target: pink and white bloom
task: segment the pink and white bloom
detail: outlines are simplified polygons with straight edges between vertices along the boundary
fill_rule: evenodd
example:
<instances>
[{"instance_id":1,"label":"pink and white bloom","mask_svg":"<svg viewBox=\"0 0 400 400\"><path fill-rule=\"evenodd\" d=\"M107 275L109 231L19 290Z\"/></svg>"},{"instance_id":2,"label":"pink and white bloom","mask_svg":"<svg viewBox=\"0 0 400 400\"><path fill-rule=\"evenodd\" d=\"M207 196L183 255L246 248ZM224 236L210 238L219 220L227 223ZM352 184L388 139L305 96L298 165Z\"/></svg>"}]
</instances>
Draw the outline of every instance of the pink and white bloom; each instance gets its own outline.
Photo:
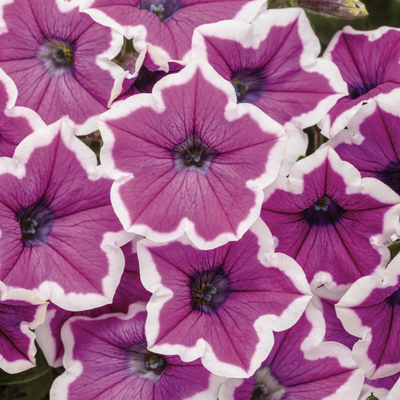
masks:
<instances>
[{"instance_id":1,"label":"pink and white bloom","mask_svg":"<svg viewBox=\"0 0 400 400\"><path fill-rule=\"evenodd\" d=\"M73 129L61 120L43 129L37 130L22 141L15 150L14 158L0 158L0 185L2 189L0 196L0 279L9 287L30 289L42 299L48 299L63 308L75 311L98 307L111 302L124 268L124 258L120 247L133 237L123 230L112 208L110 201L110 191L112 180L106 176L92 151L73 135Z\"/></svg>"},{"instance_id":2,"label":"pink and white bloom","mask_svg":"<svg viewBox=\"0 0 400 400\"><path fill-rule=\"evenodd\" d=\"M114 80L124 70L110 60L116 56L122 47L123 37L115 31L96 23L88 16L79 12L79 0L66 1L62 0L7 0L0 3L0 66L14 81L18 89L17 106L26 106L37 112L47 125L64 117L79 135L87 134L97 129L97 120L100 113L106 111Z\"/></svg>"},{"instance_id":3,"label":"pink and white bloom","mask_svg":"<svg viewBox=\"0 0 400 400\"><path fill-rule=\"evenodd\" d=\"M278 173L283 156L286 137L283 127L270 118L255 106L248 104L237 104L233 86L217 74L206 61L200 60L189 63L181 72L166 77L154 85L153 94L142 94L131 97L102 115L98 125L105 143L100 154L104 170L115 180L111 192L111 200L115 211L127 231L136 233L158 242L176 239L185 233L196 246L203 249L210 249L240 238L259 216L263 197L262 189L273 181Z\"/></svg>"},{"instance_id":4,"label":"pink and white bloom","mask_svg":"<svg viewBox=\"0 0 400 400\"><path fill-rule=\"evenodd\" d=\"M259 219L239 241L230 243L212 250L203 251L198 249L185 237L164 244L152 242L146 239L138 243L139 264L143 285L153 294L147 306L146 336L150 350L167 355L177 354L185 361L189 362L200 357L204 366L212 372L220 376L242 378L251 376L269 354L274 341L272 331L282 331L289 328L299 319L311 297L308 284L300 267L292 258L280 253L274 253L274 245L271 234L263 222Z\"/></svg>"},{"instance_id":5,"label":"pink and white bloom","mask_svg":"<svg viewBox=\"0 0 400 400\"><path fill-rule=\"evenodd\" d=\"M331 147L327 146L293 165L288 178L279 176L276 181L264 190L265 196L262 208L261 217L270 229L277 242L277 250L291 256L302 266L313 290L323 284L330 290L339 291L345 290L360 277L373 274L382 274L389 260L389 251L384 244L395 232L400 212L400 197L388 187L375 178L361 178L360 173L350 164L341 160L335 151Z\"/></svg>"}]
</instances>

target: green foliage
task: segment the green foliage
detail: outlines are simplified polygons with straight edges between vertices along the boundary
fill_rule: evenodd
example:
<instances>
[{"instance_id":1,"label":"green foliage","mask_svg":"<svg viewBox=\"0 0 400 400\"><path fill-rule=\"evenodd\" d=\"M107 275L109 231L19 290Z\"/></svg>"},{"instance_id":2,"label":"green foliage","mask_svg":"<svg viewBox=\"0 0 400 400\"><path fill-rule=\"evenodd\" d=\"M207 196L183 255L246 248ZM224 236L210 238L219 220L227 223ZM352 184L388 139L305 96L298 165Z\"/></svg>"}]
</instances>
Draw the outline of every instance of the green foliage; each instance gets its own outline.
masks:
<instances>
[{"instance_id":1,"label":"green foliage","mask_svg":"<svg viewBox=\"0 0 400 400\"><path fill-rule=\"evenodd\" d=\"M9 374L0 369L0 400L19 400L23 399L28 400L44 400L48 399L48 394L53 380L63 372L63 368L54 369L48 365L42 352L37 345L38 351L36 357L36 367L30 369L26 371L16 374Z\"/></svg>"},{"instance_id":2,"label":"green foliage","mask_svg":"<svg viewBox=\"0 0 400 400\"><path fill-rule=\"evenodd\" d=\"M400 240L396 241L390 245L389 244L388 248L390 252L390 261L392 261L396 255L400 253Z\"/></svg>"}]
</instances>

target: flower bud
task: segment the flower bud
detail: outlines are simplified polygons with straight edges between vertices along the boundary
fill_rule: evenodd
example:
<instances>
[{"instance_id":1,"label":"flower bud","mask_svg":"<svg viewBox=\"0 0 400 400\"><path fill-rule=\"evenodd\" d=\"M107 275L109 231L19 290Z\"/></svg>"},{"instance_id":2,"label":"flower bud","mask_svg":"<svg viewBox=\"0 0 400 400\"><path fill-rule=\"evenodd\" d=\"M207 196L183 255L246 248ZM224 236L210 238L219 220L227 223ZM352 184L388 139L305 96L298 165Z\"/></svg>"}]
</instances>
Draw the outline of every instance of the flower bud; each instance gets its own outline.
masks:
<instances>
[{"instance_id":1,"label":"flower bud","mask_svg":"<svg viewBox=\"0 0 400 400\"><path fill-rule=\"evenodd\" d=\"M332 0L328 1L312 0L297 0L298 6L308 10L324 14L335 16L341 18L352 19L364 17L369 16L365 6L361 1L357 0Z\"/></svg>"}]
</instances>

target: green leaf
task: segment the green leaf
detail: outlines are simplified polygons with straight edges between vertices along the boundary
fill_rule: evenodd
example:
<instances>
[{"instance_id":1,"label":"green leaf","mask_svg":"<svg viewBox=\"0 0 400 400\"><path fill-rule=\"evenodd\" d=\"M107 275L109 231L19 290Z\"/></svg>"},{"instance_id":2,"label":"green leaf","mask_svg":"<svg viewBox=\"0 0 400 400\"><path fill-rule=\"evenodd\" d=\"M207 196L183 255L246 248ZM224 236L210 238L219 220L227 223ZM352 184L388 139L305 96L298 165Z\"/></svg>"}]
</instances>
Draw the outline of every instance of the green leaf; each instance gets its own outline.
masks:
<instances>
[{"instance_id":1,"label":"green leaf","mask_svg":"<svg viewBox=\"0 0 400 400\"><path fill-rule=\"evenodd\" d=\"M48 398L48 395L51 385L55 378L63 372L63 368L54 369L48 365L42 352L38 346L37 347L38 351L36 357L36 367L30 369L26 371L16 374L9 374L2 370L0 370L0 400L17 400L21 399L32 400L44 400Z\"/></svg>"},{"instance_id":2,"label":"green leaf","mask_svg":"<svg viewBox=\"0 0 400 400\"><path fill-rule=\"evenodd\" d=\"M400 240L398 241L397 241L388 246L388 248L390 252L390 261L392 261L396 255L400 253Z\"/></svg>"}]
</instances>

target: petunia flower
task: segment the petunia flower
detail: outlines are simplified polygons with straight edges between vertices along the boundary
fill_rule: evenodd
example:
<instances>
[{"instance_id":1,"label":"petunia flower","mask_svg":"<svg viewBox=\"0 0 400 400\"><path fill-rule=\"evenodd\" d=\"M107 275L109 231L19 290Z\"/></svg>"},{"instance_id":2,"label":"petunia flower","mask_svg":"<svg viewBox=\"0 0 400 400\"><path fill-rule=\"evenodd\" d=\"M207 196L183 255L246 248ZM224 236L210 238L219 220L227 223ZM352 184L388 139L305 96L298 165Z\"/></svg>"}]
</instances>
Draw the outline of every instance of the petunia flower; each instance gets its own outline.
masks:
<instances>
[{"instance_id":1,"label":"petunia flower","mask_svg":"<svg viewBox=\"0 0 400 400\"><path fill-rule=\"evenodd\" d=\"M337 314L346 330L351 334L360 338L353 348L353 357L366 377L370 379L382 378L400 372L400 349L399 345L400 317L400 256L397 256L387 267L382 277L374 276L368 276L361 278L352 285L336 306Z\"/></svg>"},{"instance_id":2,"label":"petunia flower","mask_svg":"<svg viewBox=\"0 0 400 400\"><path fill-rule=\"evenodd\" d=\"M346 85L341 77L338 69L332 62L318 58L320 43L312 29L304 11L298 8L270 10L261 13L250 24L238 21L224 21L198 27L193 34L192 56L207 59L217 72L234 86L238 103L252 103L285 127L288 133L288 146L285 151L285 163L281 174L286 176L299 155L306 153L307 138L302 129L318 123L336 101L347 93Z\"/></svg>"},{"instance_id":3,"label":"petunia flower","mask_svg":"<svg viewBox=\"0 0 400 400\"><path fill-rule=\"evenodd\" d=\"M52 303L48 305L45 321L36 329L37 341L46 358L48 364L56 368L62 365L62 360L64 353L64 349L61 338L61 330L65 322L70 318L74 316L81 316L96 317L105 314L119 312L127 313L130 305L135 302L142 301L147 302L152 295L142 286L139 275L139 266L136 251L136 242L143 237L138 236L132 241L121 247L126 260L124 273L122 274L121 281L118 286L113 299L113 303L102 307L85 311L73 312L65 310Z\"/></svg>"},{"instance_id":4,"label":"petunia flower","mask_svg":"<svg viewBox=\"0 0 400 400\"><path fill-rule=\"evenodd\" d=\"M368 103L375 99L379 100L385 98L386 103L398 103L400 99L400 29L384 26L372 31L358 31L347 25L343 30L336 33L329 44L323 56L324 59L332 61L337 65L348 88L349 95L338 100L321 122L322 134L328 137L332 137L345 127L363 104Z\"/></svg>"},{"instance_id":5,"label":"petunia flower","mask_svg":"<svg viewBox=\"0 0 400 400\"><path fill-rule=\"evenodd\" d=\"M395 231L400 212L400 197L386 185L374 178L361 178L359 172L350 164L341 160L332 147L328 146L294 164L290 172L289 178L280 177L271 185L265 189L265 199L262 207L261 218L266 222L277 242L277 250L291 256L302 266L313 290L323 284L330 290L339 291L344 290L362 276L382 273L389 260L389 252L384 243Z\"/></svg>"},{"instance_id":6,"label":"petunia flower","mask_svg":"<svg viewBox=\"0 0 400 400\"><path fill-rule=\"evenodd\" d=\"M400 125L400 113L398 105L392 104L388 104L378 101L372 101L371 103L362 107L352 119L347 128L339 133L327 143L335 149L335 150L343 160L348 161L360 171L362 177L371 177L379 179L393 189L396 193L400 194L400 182L399 178L400 166L400 141L398 135L398 128Z\"/></svg>"},{"instance_id":7,"label":"petunia flower","mask_svg":"<svg viewBox=\"0 0 400 400\"><path fill-rule=\"evenodd\" d=\"M266 7L266 0L213 0L205 2L200 0L81 0L80 9L91 16L97 22L115 29L128 39L133 39L133 43L138 52L143 51L147 43L151 43L167 60L189 60L192 35L195 28L201 25L228 19L250 22L257 14L262 7Z\"/></svg>"},{"instance_id":8,"label":"petunia flower","mask_svg":"<svg viewBox=\"0 0 400 400\"><path fill-rule=\"evenodd\" d=\"M260 218L239 241L230 243L213 250L203 251L198 249L185 237L164 244L151 242L147 239L138 242L138 253L141 278L146 289L153 293L147 307L146 335L149 349L157 353L172 355L177 354L185 361L191 361L200 357L204 366L213 373L221 376L242 378L252 375L271 350L273 343L272 331L282 331L292 326L303 313L311 294L303 272L294 260L282 254L275 254L272 236Z\"/></svg>"},{"instance_id":9,"label":"petunia flower","mask_svg":"<svg viewBox=\"0 0 400 400\"><path fill-rule=\"evenodd\" d=\"M47 303L39 298L31 292L23 289L13 289L7 288L0 280L0 368L8 373L17 373L35 366L35 361L36 347L34 342L36 335L32 330L37 328L44 320L46 311Z\"/></svg>"},{"instance_id":10,"label":"petunia flower","mask_svg":"<svg viewBox=\"0 0 400 400\"><path fill-rule=\"evenodd\" d=\"M0 24L0 66L14 81L18 89L17 105L28 107L36 111L47 124L54 122L65 116L69 124L77 128L77 134L86 134L96 130L98 116L107 109L107 104L115 78L122 72L121 68L110 60L119 53L124 38L115 31L96 23L88 16L78 11L79 0L66 1L62 0L13 0L0 3L0 13L2 17Z\"/></svg>"},{"instance_id":11,"label":"petunia flower","mask_svg":"<svg viewBox=\"0 0 400 400\"><path fill-rule=\"evenodd\" d=\"M219 400L335 400L357 400L363 384L364 377L352 359L350 350L338 343L330 342L322 342L324 335L324 320L319 310L310 302L305 312L298 322L288 331L275 333L275 344L269 356L262 363L253 376L247 379L229 379L223 384L219 396Z\"/></svg>"},{"instance_id":12,"label":"petunia flower","mask_svg":"<svg viewBox=\"0 0 400 400\"><path fill-rule=\"evenodd\" d=\"M124 231L111 207L109 193L112 182L97 164L95 154L73 135L73 129L61 120L28 136L16 149L13 158L0 158L0 185L2 189L0 196L0 278L8 287L29 289L43 299L48 299L63 308L76 311L98 307L111 302L124 268L124 259L120 247L133 237Z\"/></svg>"},{"instance_id":13,"label":"petunia flower","mask_svg":"<svg viewBox=\"0 0 400 400\"><path fill-rule=\"evenodd\" d=\"M143 400L153 399L162 400L195 400L216 399L221 384L225 379L213 375L202 366L200 360L185 364L178 356L161 355L148 350L144 330L146 313L144 305L136 303L129 308L128 314L107 314L94 319L86 317L75 317L69 320L62 330L62 336L65 347L64 365L66 369L65 373L55 380L50 391L51 400L124 400L128 399Z\"/></svg>"},{"instance_id":14,"label":"petunia flower","mask_svg":"<svg viewBox=\"0 0 400 400\"><path fill-rule=\"evenodd\" d=\"M15 106L18 94L16 86L10 77L0 68L0 157L7 156L12 157L16 147L23 139L35 130L45 127L44 123L38 115L33 111L25 107L21 107Z\"/></svg>"},{"instance_id":15,"label":"petunia flower","mask_svg":"<svg viewBox=\"0 0 400 400\"><path fill-rule=\"evenodd\" d=\"M157 82L152 93L133 96L102 115L98 125L105 143L100 155L105 170L115 181L111 191L111 199L115 211L127 231L143 235L154 241L172 240L186 233L196 246L203 249L213 248L234 240L238 240L259 216L263 196L262 189L274 180L277 175L283 157L286 135L282 127L253 105L236 103L236 96L232 85L219 76L204 60L189 63L181 72L168 76Z\"/></svg>"}]
</instances>

